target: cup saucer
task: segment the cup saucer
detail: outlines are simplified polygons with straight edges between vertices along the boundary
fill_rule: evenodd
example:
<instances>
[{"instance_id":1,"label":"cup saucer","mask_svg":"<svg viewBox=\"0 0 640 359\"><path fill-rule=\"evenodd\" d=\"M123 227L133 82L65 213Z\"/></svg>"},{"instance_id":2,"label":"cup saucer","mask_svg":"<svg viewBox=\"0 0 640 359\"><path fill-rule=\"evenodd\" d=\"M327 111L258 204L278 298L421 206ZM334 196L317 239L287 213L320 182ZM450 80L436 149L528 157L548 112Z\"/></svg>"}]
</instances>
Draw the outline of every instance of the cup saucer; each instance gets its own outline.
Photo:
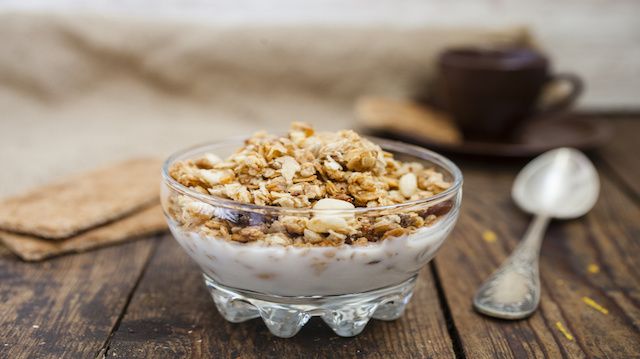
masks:
<instances>
[{"instance_id":1,"label":"cup saucer","mask_svg":"<svg viewBox=\"0 0 640 359\"><path fill-rule=\"evenodd\" d=\"M560 147L571 147L585 151L593 150L608 141L611 136L611 130L607 123L591 117L581 116L573 114L564 116L560 119L542 119L529 125L522 131L523 135L519 136L511 142L493 142L463 141L459 143L444 143L431 140L425 137L417 137L410 133L392 132L376 134L417 144L444 153L492 157L519 158L533 157L552 149Z\"/></svg>"},{"instance_id":2,"label":"cup saucer","mask_svg":"<svg viewBox=\"0 0 640 359\"><path fill-rule=\"evenodd\" d=\"M555 114L536 119L525 125L511 141L478 141L466 140L461 136L454 136L457 129L451 121L446 121L446 117L430 108L410 101L400 101L377 98L374 107L370 99L366 102L360 101L356 111L361 128L370 134L416 144L442 153L484 157L519 158L530 158L557 147L571 147L585 151L593 150L607 142L612 136L611 126L596 117L572 113ZM431 130L417 131L421 128ZM433 131L436 127L440 131Z\"/></svg>"}]
</instances>

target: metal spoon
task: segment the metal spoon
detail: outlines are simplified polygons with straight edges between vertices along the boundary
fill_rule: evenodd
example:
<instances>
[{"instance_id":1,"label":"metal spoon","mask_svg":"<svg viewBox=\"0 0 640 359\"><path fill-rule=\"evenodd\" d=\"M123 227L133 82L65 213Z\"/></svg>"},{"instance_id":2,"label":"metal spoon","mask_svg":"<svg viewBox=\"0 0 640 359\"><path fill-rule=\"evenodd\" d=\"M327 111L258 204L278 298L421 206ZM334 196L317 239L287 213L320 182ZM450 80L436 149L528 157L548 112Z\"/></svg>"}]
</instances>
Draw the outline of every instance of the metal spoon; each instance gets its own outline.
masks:
<instances>
[{"instance_id":1,"label":"metal spoon","mask_svg":"<svg viewBox=\"0 0 640 359\"><path fill-rule=\"evenodd\" d=\"M587 157L580 151L569 148L561 148L544 153L525 166L516 178L512 190L512 196L519 207L529 213L535 215L520 244L506 261L480 288L474 298L474 307L483 314L504 319L520 319L531 315L537 308L540 298L540 290L538 260L541 243L548 223L551 218L566 219L577 218L587 213L594 205L598 197L600 184L596 169Z\"/></svg>"}]
</instances>

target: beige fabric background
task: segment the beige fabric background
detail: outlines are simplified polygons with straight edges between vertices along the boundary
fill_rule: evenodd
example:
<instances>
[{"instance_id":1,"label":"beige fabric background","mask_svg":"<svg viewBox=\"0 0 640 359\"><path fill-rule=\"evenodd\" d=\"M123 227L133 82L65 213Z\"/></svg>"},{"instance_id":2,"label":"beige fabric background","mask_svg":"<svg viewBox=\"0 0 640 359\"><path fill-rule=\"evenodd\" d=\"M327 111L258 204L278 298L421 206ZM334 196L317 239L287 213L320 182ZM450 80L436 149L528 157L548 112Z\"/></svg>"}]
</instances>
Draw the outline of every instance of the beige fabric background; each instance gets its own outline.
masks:
<instances>
[{"instance_id":1,"label":"beige fabric background","mask_svg":"<svg viewBox=\"0 0 640 359\"><path fill-rule=\"evenodd\" d=\"M310 1L288 0L131 0L124 1L104 0L0 0L0 11L43 11L65 13L82 12L154 19L178 20L192 22L241 25L254 24L298 24L351 25L412 27L426 25L475 27L526 25L544 45L552 57L554 70L579 74L588 86L576 104L581 110L632 111L638 112L640 108L640 42L640 0L527 0L457 0L453 1L433 0L332 0Z\"/></svg>"},{"instance_id":2,"label":"beige fabric background","mask_svg":"<svg viewBox=\"0 0 640 359\"><path fill-rule=\"evenodd\" d=\"M157 155L163 157L180 148L233 135L244 135L259 129L282 130L293 120L308 121L323 129L349 128L353 125L352 107L354 99L363 94L405 96L415 92L431 74L434 56L444 47L472 43L530 42L527 33L519 28L486 30L474 29L423 28L405 29L353 27L347 28L310 27L217 27L170 22L144 22L82 16L2 14L0 20L0 157L4 169L0 173L0 196L5 196L74 171L134 155Z\"/></svg>"}]
</instances>

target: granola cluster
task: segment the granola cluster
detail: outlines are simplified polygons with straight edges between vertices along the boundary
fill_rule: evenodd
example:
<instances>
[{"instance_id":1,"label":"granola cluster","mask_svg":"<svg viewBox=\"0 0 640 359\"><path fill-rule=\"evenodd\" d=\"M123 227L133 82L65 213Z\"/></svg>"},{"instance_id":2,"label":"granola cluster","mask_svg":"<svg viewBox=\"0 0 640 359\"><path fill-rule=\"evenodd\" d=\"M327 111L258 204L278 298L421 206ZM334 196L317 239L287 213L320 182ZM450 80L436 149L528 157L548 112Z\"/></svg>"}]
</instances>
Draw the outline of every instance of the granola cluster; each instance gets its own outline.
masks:
<instances>
[{"instance_id":1,"label":"granola cluster","mask_svg":"<svg viewBox=\"0 0 640 359\"><path fill-rule=\"evenodd\" d=\"M333 133L317 133L306 123L293 123L287 135L280 137L261 132L247 139L244 146L224 160L213 154L206 154L198 158L175 163L170 169L169 175L183 185L201 193L229 199L243 203L290 208L303 208L343 210L359 207L376 207L401 203L430 197L447 189L451 184L443 179L443 174L416 162L401 162L372 142L349 129ZM374 216L345 214L318 213L309 216L293 215L271 215L219 208L177 194L171 196L169 211L173 218L183 226L196 227L202 232L240 242L262 241L269 244L292 245L320 245L363 244L405 234L432 223L451 208L450 202L422 211Z\"/></svg>"}]
</instances>

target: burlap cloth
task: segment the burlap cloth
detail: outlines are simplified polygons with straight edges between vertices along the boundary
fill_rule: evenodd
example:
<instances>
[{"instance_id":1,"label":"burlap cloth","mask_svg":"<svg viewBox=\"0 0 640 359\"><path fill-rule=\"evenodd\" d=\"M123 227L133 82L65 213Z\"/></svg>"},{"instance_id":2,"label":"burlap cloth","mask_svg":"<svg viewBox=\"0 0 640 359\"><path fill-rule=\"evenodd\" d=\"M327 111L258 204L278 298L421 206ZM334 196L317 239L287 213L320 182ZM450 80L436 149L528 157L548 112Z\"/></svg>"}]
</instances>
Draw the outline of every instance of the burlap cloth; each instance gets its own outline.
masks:
<instances>
[{"instance_id":1,"label":"burlap cloth","mask_svg":"<svg viewBox=\"0 0 640 359\"><path fill-rule=\"evenodd\" d=\"M11 14L0 14L0 196L5 196L64 175L75 170L90 168L111 160L125 159L133 155L166 155L180 148L233 135L244 135L259 129L282 130L293 120L309 121L322 129L347 128L353 126L353 101L362 94L404 96L414 93L432 74L434 56L445 47L473 43L529 43L528 35L522 28L502 29L391 28L264 27L239 28L81 16Z\"/></svg>"}]
</instances>

